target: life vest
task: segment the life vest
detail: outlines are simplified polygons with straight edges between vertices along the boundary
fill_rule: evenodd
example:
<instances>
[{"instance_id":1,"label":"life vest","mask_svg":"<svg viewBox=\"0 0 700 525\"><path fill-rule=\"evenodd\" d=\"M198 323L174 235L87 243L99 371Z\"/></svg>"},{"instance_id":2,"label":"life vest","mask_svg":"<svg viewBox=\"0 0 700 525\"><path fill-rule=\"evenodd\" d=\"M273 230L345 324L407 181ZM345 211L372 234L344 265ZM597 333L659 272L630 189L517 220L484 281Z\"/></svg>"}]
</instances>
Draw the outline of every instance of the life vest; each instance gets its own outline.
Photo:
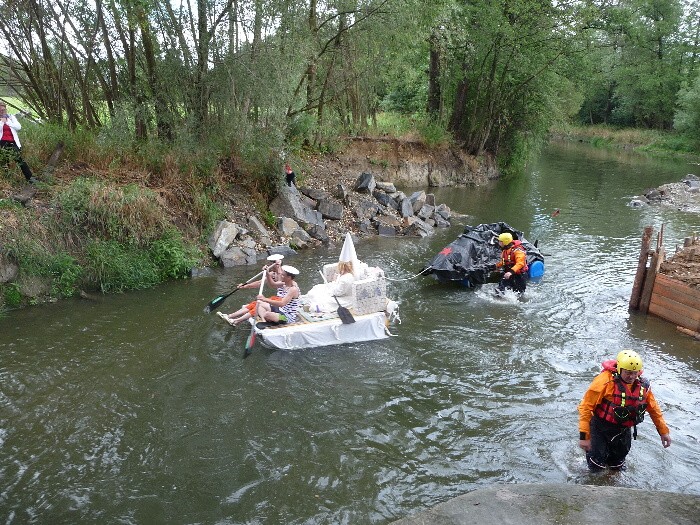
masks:
<instances>
[{"instance_id":1,"label":"life vest","mask_svg":"<svg viewBox=\"0 0 700 525\"><path fill-rule=\"evenodd\" d=\"M594 414L604 420L608 422L627 427L635 426L643 421L646 410L649 387L649 381L645 378L639 377L631 384L629 394L626 385L617 372L616 361L610 360L603 363L603 368L611 373L611 381L615 382L611 401L605 398L595 407Z\"/></svg>"},{"instance_id":2,"label":"life vest","mask_svg":"<svg viewBox=\"0 0 700 525\"><path fill-rule=\"evenodd\" d=\"M501 266L507 269L512 268L517 262L515 256L515 252L520 252L527 256L526 249L522 246L522 242L518 240L513 240L510 247L502 251L501 260ZM525 265L516 273L521 274L527 273L529 269L527 262L527 258L525 258Z\"/></svg>"}]
</instances>

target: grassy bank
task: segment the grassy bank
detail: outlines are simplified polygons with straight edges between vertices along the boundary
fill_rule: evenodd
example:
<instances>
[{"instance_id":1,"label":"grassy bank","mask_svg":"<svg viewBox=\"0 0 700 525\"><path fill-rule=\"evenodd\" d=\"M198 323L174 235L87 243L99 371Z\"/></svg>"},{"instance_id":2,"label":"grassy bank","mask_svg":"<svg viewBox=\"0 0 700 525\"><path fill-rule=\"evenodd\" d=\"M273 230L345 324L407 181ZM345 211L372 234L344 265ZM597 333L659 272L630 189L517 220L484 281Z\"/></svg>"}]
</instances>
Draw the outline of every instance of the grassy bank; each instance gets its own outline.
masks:
<instances>
[{"instance_id":1,"label":"grassy bank","mask_svg":"<svg viewBox=\"0 0 700 525\"><path fill-rule=\"evenodd\" d=\"M206 242L216 223L229 215L231 205L239 196L249 210L266 210L266 196L279 170L279 159L270 158L268 146L247 151L228 144L197 144L127 143L114 136L83 131L72 133L53 126L24 123L21 133L24 157L41 182L28 187L17 166L0 167L0 311L96 291L110 293L149 287L165 280L187 276L192 267L212 264ZM53 168L46 163L55 152L60 152L60 159Z\"/></svg>"},{"instance_id":2,"label":"grassy bank","mask_svg":"<svg viewBox=\"0 0 700 525\"><path fill-rule=\"evenodd\" d=\"M165 280L187 276L190 269L217 263L211 257L206 242L217 222L226 218L242 223L253 214L271 227L275 221L267 206L281 180L281 167L289 161L297 172L297 183L303 186L312 173L309 160L319 151L308 151L299 137L250 128L234 133L192 141L188 135L174 143L131 141L129 131L120 121L95 131L79 130L72 132L60 127L23 120L20 134L23 145L23 156L41 182L28 188L18 168L12 164L6 169L0 168L0 310L51 301L85 292L111 293L149 287ZM447 134L428 122L382 113L373 132L382 136L414 136L432 146L450 142ZM327 154L343 144L337 133L322 148ZM60 151L56 166L48 166L49 159ZM16 197L27 192L33 193L27 200Z\"/></svg>"},{"instance_id":3,"label":"grassy bank","mask_svg":"<svg viewBox=\"0 0 700 525\"><path fill-rule=\"evenodd\" d=\"M700 141L672 131L664 131L626 128L622 129L604 125L584 126L568 125L552 130L551 135L553 139L581 141L588 143L595 147L631 150L661 158L684 158L692 160L700 160Z\"/></svg>"}]
</instances>

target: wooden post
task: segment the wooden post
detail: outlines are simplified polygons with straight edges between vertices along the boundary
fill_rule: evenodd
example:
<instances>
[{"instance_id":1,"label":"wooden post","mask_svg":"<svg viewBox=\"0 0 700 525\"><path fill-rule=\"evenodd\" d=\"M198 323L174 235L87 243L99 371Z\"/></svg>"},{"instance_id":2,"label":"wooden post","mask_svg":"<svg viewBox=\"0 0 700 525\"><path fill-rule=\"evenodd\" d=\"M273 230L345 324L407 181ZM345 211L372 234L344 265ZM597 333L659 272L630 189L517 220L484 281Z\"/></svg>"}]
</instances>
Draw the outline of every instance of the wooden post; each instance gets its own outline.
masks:
<instances>
[{"instance_id":1,"label":"wooden post","mask_svg":"<svg viewBox=\"0 0 700 525\"><path fill-rule=\"evenodd\" d=\"M647 314L648 312L655 280L661 264L665 258L665 253L662 245L657 251L652 253L651 263L649 268L646 273L638 307L640 313Z\"/></svg>"},{"instance_id":2,"label":"wooden post","mask_svg":"<svg viewBox=\"0 0 700 525\"><path fill-rule=\"evenodd\" d=\"M635 277L630 299L629 306L630 310L637 310L639 306L640 298L645 276L651 238L653 231L653 226L647 226L644 229L640 254L637 270Z\"/></svg>"}]
</instances>

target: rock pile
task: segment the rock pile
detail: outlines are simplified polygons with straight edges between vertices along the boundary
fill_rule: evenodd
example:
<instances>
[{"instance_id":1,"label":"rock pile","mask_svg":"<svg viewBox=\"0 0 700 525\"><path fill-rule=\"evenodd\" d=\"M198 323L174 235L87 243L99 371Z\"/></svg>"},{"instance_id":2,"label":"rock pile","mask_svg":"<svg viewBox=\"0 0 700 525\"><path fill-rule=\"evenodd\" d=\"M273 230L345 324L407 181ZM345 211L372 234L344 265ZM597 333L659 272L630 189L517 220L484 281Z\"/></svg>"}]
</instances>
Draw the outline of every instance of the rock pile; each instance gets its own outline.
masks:
<instances>
[{"instance_id":1,"label":"rock pile","mask_svg":"<svg viewBox=\"0 0 700 525\"><path fill-rule=\"evenodd\" d=\"M283 186L278 196L271 202L269 209L276 219L272 230L253 215L246 218L246 225L222 220L217 226L207 242L212 253L224 267L252 264L272 253L295 254L295 250L330 243L329 231L351 231L365 235L400 236L427 236L433 234L435 228L450 227L450 220L456 216L446 204L435 204L434 195L419 190L407 196L389 182L376 181L372 174L366 172L359 175L351 191L342 183L338 183L334 192L304 187L300 188ZM272 239L279 236L282 244L273 245Z\"/></svg>"},{"instance_id":2,"label":"rock pile","mask_svg":"<svg viewBox=\"0 0 700 525\"><path fill-rule=\"evenodd\" d=\"M661 205L675 208L682 211L692 212L696 213L700 212L700 180L695 174L688 174L681 182L665 184L645 191L643 195L634 198L630 201L629 205L633 207L642 207L648 205Z\"/></svg>"}]
</instances>

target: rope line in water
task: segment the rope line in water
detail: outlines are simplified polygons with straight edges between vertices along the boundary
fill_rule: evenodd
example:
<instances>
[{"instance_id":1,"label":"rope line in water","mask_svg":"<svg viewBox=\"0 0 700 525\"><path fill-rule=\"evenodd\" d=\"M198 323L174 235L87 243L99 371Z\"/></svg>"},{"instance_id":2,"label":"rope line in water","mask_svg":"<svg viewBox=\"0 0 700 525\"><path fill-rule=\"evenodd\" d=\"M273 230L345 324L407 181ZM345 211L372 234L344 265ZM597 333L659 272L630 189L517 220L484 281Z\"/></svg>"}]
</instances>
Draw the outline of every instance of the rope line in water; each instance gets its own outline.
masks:
<instances>
[{"instance_id":1,"label":"rope line in water","mask_svg":"<svg viewBox=\"0 0 700 525\"><path fill-rule=\"evenodd\" d=\"M397 282L410 280L420 276L429 270L433 270L431 266L424 268L421 272L420 272L410 277L401 279L392 279L388 277L385 276L386 280L394 282Z\"/></svg>"}]
</instances>

